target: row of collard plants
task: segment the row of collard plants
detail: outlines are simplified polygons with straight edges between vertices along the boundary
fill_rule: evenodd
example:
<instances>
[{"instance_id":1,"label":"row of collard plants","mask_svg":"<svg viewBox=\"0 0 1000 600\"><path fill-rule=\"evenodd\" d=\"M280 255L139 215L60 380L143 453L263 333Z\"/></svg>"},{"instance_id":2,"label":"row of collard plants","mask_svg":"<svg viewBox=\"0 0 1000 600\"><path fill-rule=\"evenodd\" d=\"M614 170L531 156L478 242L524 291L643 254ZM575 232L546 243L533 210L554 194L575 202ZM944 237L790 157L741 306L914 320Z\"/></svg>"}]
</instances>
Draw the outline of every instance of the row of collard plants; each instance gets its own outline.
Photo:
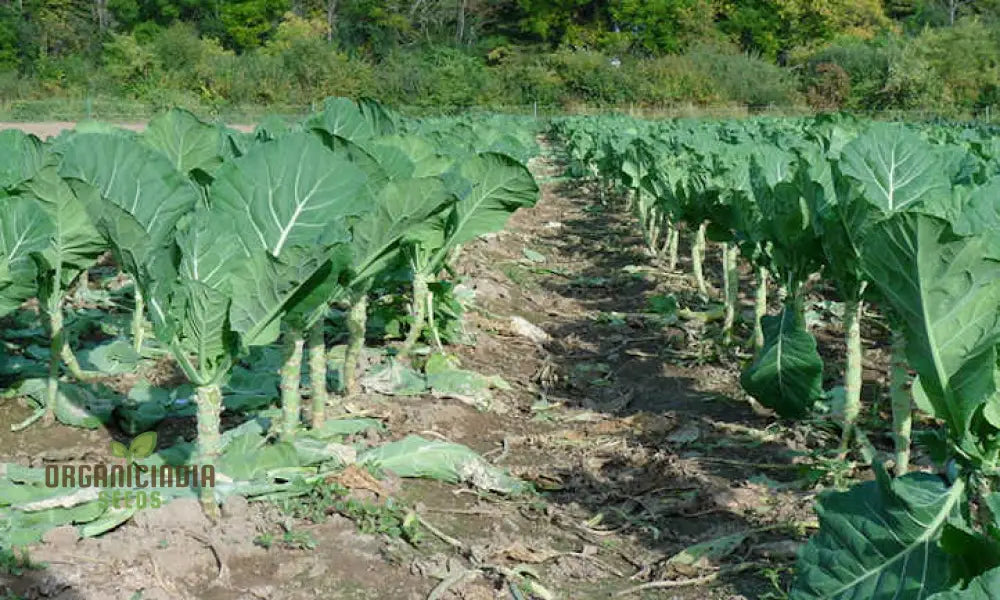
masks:
<instances>
[{"instance_id":1,"label":"row of collard plants","mask_svg":"<svg viewBox=\"0 0 1000 600\"><path fill-rule=\"evenodd\" d=\"M201 121L189 112L174 110L154 118L142 134L91 121L44 142L15 130L0 133L0 317L22 312L36 300L49 342L47 375L18 381L6 374L7 396L31 396L39 406L33 417L13 429L54 421L97 428L124 414L127 434L150 430L164 415L197 417L197 441L174 444L137 462L144 465L216 465L215 487L161 489L164 499L197 494L210 515L230 493L259 498L295 495L350 463L371 463L407 476L432 476L508 493L522 486L463 446L414 436L378 447L342 444L346 435L382 426L376 419L345 417L344 407L359 390L369 297L376 291L401 290L410 298L409 333L382 367L382 383L415 372L403 363L425 348L420 339L441 343L434 323L436 279L461 245L502 228L513 211L535 204L539 189L523 162L535 154L534 139L470 121L407 121L373 102L333 98L319 111L294 124L270 117L249 134ZM188 381L189 393L137 386L126 403L111 399L109 388L89 383L102 374L84 370L64 323L64 312L97 261L110 254L123 279L135 282L131 340L125 335L100 357L106 363L154 350L171 357ZM137 508L98 503L96 488L43 486L43 471L12 464L0 464L0 548L33 543L52 527L75 522L83 535L97 535L127 520ZM340 348L339 377L327 376L332 355L330 327L333 315L346 324L347 344ZM469 376L443 354L431 354L436 371ZM222 409L232 412L239 426L221 432ZM247 390L255 387L264 404L247 409ZM308 367L307 406L302 405L303 356ZM5 342L6 360L22 349ZM278 360L258 360L281 349Z\"/></svg>"},{"instance_id":2,"label":"row of collard plants","mask_svg":"<svg viewBox=\"0 0 1000 600\"><path fill-rule=\"evenodd\" d=\"M817 508L821 528L799 555L792 599L1000 599L1000 391L997 346L1000 341L1000 142L994 129L956 126L873 123L840 116L803 119L759 119L735 122L679 121L647 122L622 117L564 118L553 123L553 132L565 145L571 175L597 177L603 190L623 190L650 247L672 268L677 265L678 237L690 231L694 275L703 294L708 292L702 269L706 238L721 243L723 260L724 335L731 337L737 312L738 257L744 258L756 276L755 358L740 378L745 391L786 418L803 418L819 407L833 405L843 432L842 452L857 444L868 461L873 455L865 433L856 425L861 406L862 358L861 322L865 305L873 305L890 323L892 352L890 396L895 446L892 474L881 464L872 464L876 479L821 496ZM847 353L842 386L835 395L823 390L823 363L805 321L804 298L819 277L831 285L842 304ZM914 472L909 465L914 406L937 423L915 440L937 464L937 473ZM772 280L781 289L780 313L766 316L768 287Z\"/></svg>"}]
</instances>

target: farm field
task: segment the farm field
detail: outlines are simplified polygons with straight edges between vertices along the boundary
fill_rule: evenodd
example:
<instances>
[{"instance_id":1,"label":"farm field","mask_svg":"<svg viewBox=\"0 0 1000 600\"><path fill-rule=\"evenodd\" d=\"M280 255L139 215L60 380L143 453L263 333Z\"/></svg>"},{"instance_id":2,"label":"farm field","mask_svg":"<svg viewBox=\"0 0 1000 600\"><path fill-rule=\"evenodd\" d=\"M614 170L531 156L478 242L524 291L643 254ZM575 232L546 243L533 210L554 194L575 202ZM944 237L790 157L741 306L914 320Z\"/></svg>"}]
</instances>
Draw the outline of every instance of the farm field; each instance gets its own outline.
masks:
<instances>
[{"instance_id":1,"label":"farm field","mask_svg":"<svg viewBox=\"0 0 1000 600\"><path fill-rule=\"evenodd\" d=\"M180 110L160 115L141 135L90 122L43 145L16 132L0 134L5 163L0 231L0 312L4 313L0 381L0 598L453 598L880 598L991 599L1000 576L996 356L1000 332L1000 237L992 130L951 125L892 125L838 118L646 122L622 117L403 119L375 103L333 99L299 125L267 120L250 132L207 124ZM138 486L139 474L186 464L213 465L213 485ZM99 488L81 484L83 465L137 475L135 485Z\"/></svg>"}]
</instances>

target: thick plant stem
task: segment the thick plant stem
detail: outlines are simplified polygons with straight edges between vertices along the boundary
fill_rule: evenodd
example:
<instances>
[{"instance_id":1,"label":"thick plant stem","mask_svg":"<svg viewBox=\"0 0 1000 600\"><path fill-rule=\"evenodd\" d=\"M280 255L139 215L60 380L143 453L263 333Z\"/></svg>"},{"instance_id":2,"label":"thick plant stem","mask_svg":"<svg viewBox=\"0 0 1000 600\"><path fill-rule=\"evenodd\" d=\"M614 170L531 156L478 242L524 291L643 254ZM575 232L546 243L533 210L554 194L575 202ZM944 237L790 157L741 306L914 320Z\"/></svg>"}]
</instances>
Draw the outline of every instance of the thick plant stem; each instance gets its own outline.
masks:
<instances>
[{"instance_id":1,"label":"thick plant stem","mask_svg":"<svg viewBox=\"0 0 1000 600\"><path fill-rule=\"evenodd\" d=\"M194 466L200 475L202 466L214 465L219 455L221 439L220 433L221 423L222 395L220 387L216 384L198 386L196 390L198 461ZM212 487L202 485L200 489L200 497L203 509L209 518L217 521L219 514L219 509L214 497L214 491Z\"/></svg>"},{"instance_id":2,"label":"thick plant stem","mask_svg":"<svg viewBox=\"0 0 1000 600\"><path fill-rule=\"evenodd\" d=\"M668 268L671 272L675 271L678 263L679 243L681 232L681 228L676 224L671 227L671 234L668 246Z\"/></svg>"},{"instance_id":3,"label":"thick plant stem","mask_svg":"<svg viewBox=\"0 0 1000 600\"><path fill-rule=\"evenodd\" d=\"M64 335L64 341L61 353L62 360L65 364L71 376L78 381L82 382L86 382L100 377L100 373L93 371L87 371L82 368L79 363L69 344L68 337Z\"/></svg>"},{"instance_id":4,"label":"thick plant stem","mask_svg":"<svg viewBox=\"0 0 1000 600\"><path fill-rule=\"evenodd\" d=\"M349 336L345 356L344 371L344 386L346 396L350 397L356 394L359 388L357 370L362 351L364 347L367 318L367 293L361 293L351 306L347 318L347 324Z\"/></svg>"},{"instance_id":5,"label":"thick plant stem","mask_svg":"<svg viewBox=\"0 0 1000 600\"><path fill-rule=\"evenodd\" d=\"M428 291L426 297L427 306L426 308L428 323L428 327L430 331L432 339L438 351L443 353L443 347L438 330L435 323L434 318L433 292Z\"/></svg>"},{"instance_id":6,"label":"thick plant stem","mask_svg":"<svg viewBox=\"0 0 1000 600\"><path fill-rule=\"evenodd\" d=\"M50 303L48 311L50 335L50 353L45 412L43 416L43 425L52 425L55 421L55 406L58 396L61 351L64 345L64 337L63 318L61 302L55 301Z\"/></svg>"},{"instance_id":7,"label":"thick plant stem","mask_svg":"<svg viewBox=\"0 0 1000 600\"><path fill-rule=\"evenodd\" d=\"M703 265L706 242L706 235L707 223L703 222L697 230L694 242L691 249L691 254L693 271L699 292L703 296L708 297L708 291L703 271Z\"/></svg>"},{"instance_id":8,"label":"thick plant stem","mask_svg":"<svg viewBox=\"0 0 1000 600\"><path fill-rule=\"evenodd\" d=\"M84 299L89 287L89 274L88 270L84 269L77 278L77 282L75 294L78 299Z\"/></svg>"},{"instance_id":9,"label":"thick plant stem","mask_svg":"<svg viewBox=\"0 0 1000 600\"><path fill-rule=\"evenodd\" d=\"M763 349L765 338L762 326L762 320L767 312L767 302L768 296L767 285L769 274L766 267L759 266L757 270L757 284L755 294L754 319L754 348L757 350Z\"/></svg>"},{"instance_id":10,"label":"thick plant stem","mask_svg":"<svg viewBox=\"0 0 1000 600\"><path fill-rule=\"evenodd\" d=\"M326 406L328 399L328 391L326 382L327 372L327 362L323 323L322 320L310 328L308 341L309 367L312 405L311 416L311 428L318 429L324 426Z\"/></svg>"},{"instance_id":11,"label":"thick plant stem","mask_svg":"<svg viewBox=\"0 0 1000 600\"><path fill-rule=\"evenodd\" d=\"M912 422L912 408L910 395L906 389L909 375L907 370L905 358L905 340L902 333L898 330L893 332L891 368L890 379L890 395L895 445L895 467L894 472L897 477L906 474L909 470Z\"/></svg>"},{"instance_id":12,"label":"thick plant stem","mask_svg":"<svg viewBox=\"0 0 1000 600\"><path fill-rule=\"evenodd\" d=\"M732 332L735 322L736 305L738 301L738 289L739 281L738 260L739 248L735 244L725 243L723 247L724 308L723 335L724 343L729 344L732 340Z\"/></svg>"},{"instance_id":13,"label":"thick plant stem","mask_svg":"<svg viewBox=\"0 0 1000 600\"><path fill-rule=\"evenodd\" d=\"M301 422L300 388L301 384L301 366L304 342L301 330L292 328L285 334L284 355L283 362L280 372L280 385L282 412L281 440L289 440L294 436Z\"/></svg>"},{"instance_id":14,"label":"thick plant stem","mask_svg":"<svg viewBox=\"0 0 1000 600\"><path fill-rule=\"evenodd\" d=\"M404 341L401 354L410 354L418 341L423 330L426 319L426 313L428 290L428 283L425 274L415 269L413 273L412 290L412 322L410 328Z\"/></svg>"},{"instance_id":15,"label":"thick plant stem","mask_svg":"<svg viewBox=\"0 0 1000 600\"><path fill-rule=\"evenodd\" d=\"M140 289L137 284L135 287L135 303L132 321L132 325L133 345L134 349L137 354L141 353L143 343L144 329L144 299Z\"/></svg>"},{"instance_id":16,"label":"thick plant stem","mask_svg":"<svg viewBox=\"0 0 1000 600\"><path fill-rule=\"evenodd\" d=\"M861 318L863 310L863 302L858 298L851 298L845 304L844 323L846 350L846 360L844 382L845 395L844 404L844 417L841 453L846 452L861 408L861 398L863 351L861 339Z\"/></svg>"}]
</instances>

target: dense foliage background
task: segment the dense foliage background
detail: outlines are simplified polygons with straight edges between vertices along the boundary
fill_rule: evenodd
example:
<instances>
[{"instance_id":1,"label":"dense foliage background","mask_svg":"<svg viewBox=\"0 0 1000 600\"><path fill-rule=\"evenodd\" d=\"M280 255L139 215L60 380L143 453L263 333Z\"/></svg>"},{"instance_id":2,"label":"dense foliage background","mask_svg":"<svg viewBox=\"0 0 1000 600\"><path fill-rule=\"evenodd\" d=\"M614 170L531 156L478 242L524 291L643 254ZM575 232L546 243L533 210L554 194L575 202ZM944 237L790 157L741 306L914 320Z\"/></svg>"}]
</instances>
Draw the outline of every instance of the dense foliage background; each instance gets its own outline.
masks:
<instances>
[{"instance_id":1,"label":"dense foliage background","mask_svg":"<svg viewBox=\"0 0 1000 600\"><path fill-rule=\"evenodd\" d=\"M1000 0L159 0L0 0L0 101L7 116L33 118L85 111L107 117L175 104L209 112L251 112L260 105L297 111L328 95L369 96L400 106L433 111L481 105L493 108L540 106L544 109L595 107L677 108L742 110L764 107L875 111L926 110L949 115L981 114L997 101L1000 75Z\"/></svg>"}]
</instances>

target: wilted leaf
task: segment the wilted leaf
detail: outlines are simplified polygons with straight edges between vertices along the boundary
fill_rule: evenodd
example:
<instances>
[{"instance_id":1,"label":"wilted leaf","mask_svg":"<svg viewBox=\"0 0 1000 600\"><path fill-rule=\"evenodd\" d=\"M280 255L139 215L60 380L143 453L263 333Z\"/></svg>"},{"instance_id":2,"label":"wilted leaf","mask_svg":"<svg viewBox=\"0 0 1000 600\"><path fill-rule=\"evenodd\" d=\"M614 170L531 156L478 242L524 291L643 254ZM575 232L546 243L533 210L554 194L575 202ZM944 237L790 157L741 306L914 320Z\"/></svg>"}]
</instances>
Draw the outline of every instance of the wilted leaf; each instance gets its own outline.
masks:
<instances>
[{"instance_id":1,"label":"wilted leaf","mask_svg":"<svg viewBox=\"0 0 1000 600\"><path fill-rule=\"evenodd\" d=\"M141 357L135 351L130 343L124 340L118 340L94 348L84 353L82 358L96 369L108 375L116 375L134 372Z\"/></svg>"},{"instance_id":2,"label":"wilted leaf","mask_svg":"<svg viewBox=\"0 0 1000 600\"><path fill-rule=\"evenodd\" d=\"M429 478L452 483L462 481L482 489L504 493L517 493L527 490L524 483L504 473L467 447L456 443L434 440L428 440L416 435L411 435L401 440L368 450L359 456L359 463L371 463L403 477Z\"/></svg>"}]
</instances>

